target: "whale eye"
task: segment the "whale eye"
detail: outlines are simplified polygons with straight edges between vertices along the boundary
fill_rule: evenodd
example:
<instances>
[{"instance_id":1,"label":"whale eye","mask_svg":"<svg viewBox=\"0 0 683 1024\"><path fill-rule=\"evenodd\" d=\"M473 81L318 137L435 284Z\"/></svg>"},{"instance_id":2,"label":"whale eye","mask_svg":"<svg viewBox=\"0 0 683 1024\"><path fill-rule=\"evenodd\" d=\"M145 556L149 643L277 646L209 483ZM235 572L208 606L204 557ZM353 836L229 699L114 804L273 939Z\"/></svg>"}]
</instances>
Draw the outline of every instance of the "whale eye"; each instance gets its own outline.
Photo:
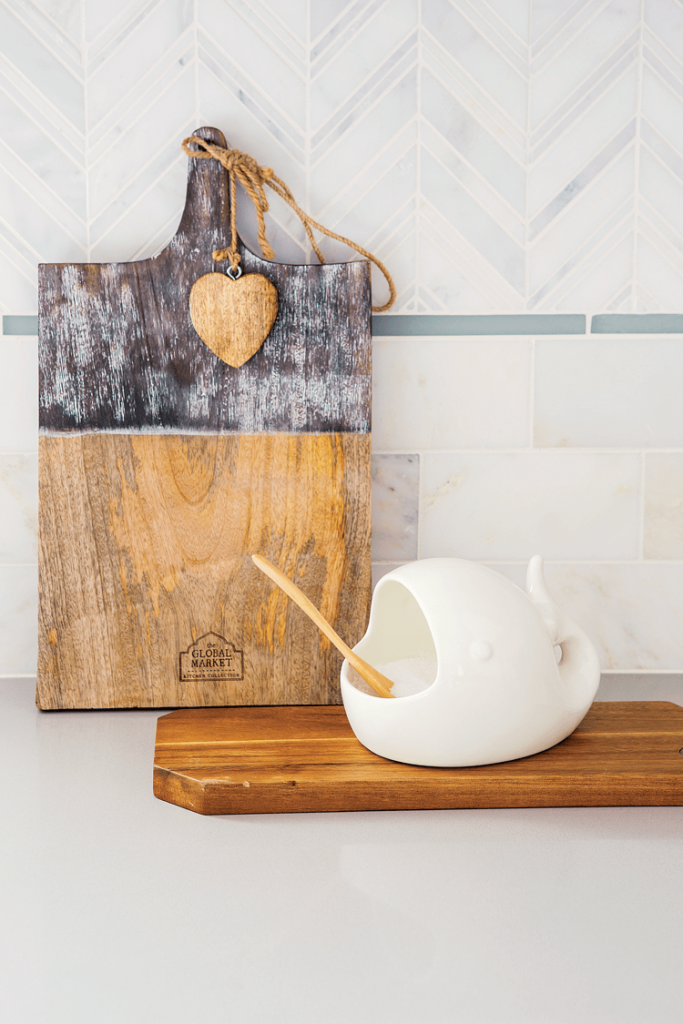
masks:
<instances>
[{"instance_id":1,"label":"whale eye","mask_svg":"<svg viewBox=\"0 0 683 1024\"><path fill-rule=\"evenodd\" d=\"M490 643L480 640L473 643L470 648L470 655L473 660L478 661L486 661L490 659L493 653L493 649Z\"/></svg>"}]
</instances>

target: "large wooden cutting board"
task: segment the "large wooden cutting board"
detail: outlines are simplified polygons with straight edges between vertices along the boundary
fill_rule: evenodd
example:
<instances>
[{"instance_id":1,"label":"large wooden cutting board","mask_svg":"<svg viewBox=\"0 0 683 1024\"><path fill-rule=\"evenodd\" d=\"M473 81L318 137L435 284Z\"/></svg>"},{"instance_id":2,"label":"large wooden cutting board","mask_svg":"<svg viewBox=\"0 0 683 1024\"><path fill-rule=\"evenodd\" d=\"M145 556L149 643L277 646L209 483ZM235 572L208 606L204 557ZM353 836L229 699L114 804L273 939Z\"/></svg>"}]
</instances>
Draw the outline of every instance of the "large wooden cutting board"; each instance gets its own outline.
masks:
<instances>
[{"instance_id":1,"label":"large wooden cutting board","mask_svg":"<svg viewBox=\"0 0 683 1024\"><path fill-rule=\"evenodd\" d=\"M396 763L375 755L360 744L352 732L343 708L327 707L234 708L171 713L158 719L154 760L154 793L158 798L203 814L227 814L367 810L524 807L683 805L683 708L667 702L596 702L573 734L561 743L539 754L506 763L464 768L430 768Z\"/></svg>"},{"instance_id":2,"label":"large wooden cutting board","mask_svg":"<svg viewBox=\"0 0 683 1024\"><path fill-rule=\"evenodd\" d=\"M365 630L370 598L370 276L366 261L324 266L291 266L263 261L240 244L243 271L264 274L278 289L279 313L265 345L238 370L221 361L197 336L189 316L189 292L197 277L225 267L213 264L211 253L229 242L229 194L227 173L216 160L190 160L186 206L176 236L158 256L135 263L40 266L40 498L38 707L53 708L339 703L339 654L309 621L251 564L250 553L262 553L295 579L348 643L355 644ZM195 134L225 146L222 133L206 127Z\"/></svg>"}]
</instances>

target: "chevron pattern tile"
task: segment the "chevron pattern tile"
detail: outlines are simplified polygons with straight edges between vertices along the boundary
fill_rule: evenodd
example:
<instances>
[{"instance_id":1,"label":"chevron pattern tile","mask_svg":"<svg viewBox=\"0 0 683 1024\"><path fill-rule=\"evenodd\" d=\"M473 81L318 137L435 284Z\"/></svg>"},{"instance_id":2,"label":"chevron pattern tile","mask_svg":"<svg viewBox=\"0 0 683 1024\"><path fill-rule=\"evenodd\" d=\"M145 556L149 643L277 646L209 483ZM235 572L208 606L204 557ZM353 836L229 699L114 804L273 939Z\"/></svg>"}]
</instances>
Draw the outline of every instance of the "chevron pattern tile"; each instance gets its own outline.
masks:
<instances>
[{"instance_id":1,"label":"chevron pattern tile","mask_svg":"<svg viewBox=\"0 0 683 1024\"><path fill-rule=\"evenodd\" d=\"M36 605L37 349L33 329L38 262L132 260L152 255L173 236L184 202L186 162L179 143L199 125L215 125L235 145L275 169L314 218L376 253L395 275L400 317L382 319L373 346L373 554L375 579L401 560L448 554L483 560L523 587L526 560L542 546L552 593L590 633L606 671L664 673L683 671L683 529L683 427L679 410L683 369L683 0L119 0L0 0L0 311L8 334L0 336L4 373L0 394L0 674L34 674ZM267 231L279 261L315 261L300 224L290 208L273 196ZM237 218L244 241L258 252L254 211L242 195ZM345 245L322 239L328 260L355 258ZM449 323L460 322L452 337L414 332ZM559 335L558 321L579 332L592 317L592 334ZM495 328L509 336L460 336ZM384 300L386 284L378 277L375 299Z\"/></svg>"},{"instance_id":2,"label":"chevron pattern tile","mask_svg":"<svg viewBox=\"0 0 683 1024\"><path fill-rule=\"evenodd\" d=\"M399 291L398 312L676 311L680 305L683 267L683 8L678 0L289 0L137 0L115 6L100 0L0 0L0 306L7 313L31 313L36 307L35 268L38 261L133 259L157 251L172 234L183 202L185 168L178 141L202 122L223 127L233 144L275 167L314 217L375 251L393 270ZM310 260L302 231L290 210L274 200L270 233L279 259ZM242 203L241 233L255 241L253 217ZM330 259L349 258L343 245L324 243Z\"/></svg>"}]
</instances>

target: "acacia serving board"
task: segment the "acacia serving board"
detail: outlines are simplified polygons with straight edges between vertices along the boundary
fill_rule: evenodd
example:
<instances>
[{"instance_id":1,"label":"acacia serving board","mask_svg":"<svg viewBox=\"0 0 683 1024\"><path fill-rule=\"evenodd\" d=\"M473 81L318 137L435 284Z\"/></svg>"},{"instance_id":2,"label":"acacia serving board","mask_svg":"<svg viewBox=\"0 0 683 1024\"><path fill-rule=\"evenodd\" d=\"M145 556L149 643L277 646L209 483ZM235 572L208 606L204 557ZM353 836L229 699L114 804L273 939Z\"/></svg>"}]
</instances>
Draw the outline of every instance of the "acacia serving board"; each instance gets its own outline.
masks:
<instances>
[{"instance_id":1,"label":"acacia serving board","mask_svg":"<svg viewBox=\"0 0 683 1024\"><path fill-rule=\"evenodd\" d=\"M427 768L395 763L371 753L356 740L342 707L269 707L176 711L158 719L154 759L154 794L161 799L203 814L231 814L365 810L577 806L683 805L683 708L667 702L595 702L576 731L562 743L534 756L506 763L468 768Z\"/></svg>"},{"instance_id":2,"label":"acacia serving board","mask_svg":"<svg viewBox=\"0 0 683 1024\"><path fill-rule=\"evenodd\" d=\"M189 160L186 206L176 236L157 257L132 263L42 265L39 272L40 462L39 633L37 704L42 709L113 707L339 703L340 654L250 561L252 551L264 555L291 576L352 646L364 633L370 601L370 275L367 261L321 266L293 266L266 262L240 244L243 272L263 274L278 290L278 317L262 348L238 369L222 361L198 336L190 320L189 291L200 276L226 267L212 262L212 251L225 246L230 231L228 174L216 160ZM224 146L223 134L206 127L195 134Z\"/></svg>"}]
</instances>

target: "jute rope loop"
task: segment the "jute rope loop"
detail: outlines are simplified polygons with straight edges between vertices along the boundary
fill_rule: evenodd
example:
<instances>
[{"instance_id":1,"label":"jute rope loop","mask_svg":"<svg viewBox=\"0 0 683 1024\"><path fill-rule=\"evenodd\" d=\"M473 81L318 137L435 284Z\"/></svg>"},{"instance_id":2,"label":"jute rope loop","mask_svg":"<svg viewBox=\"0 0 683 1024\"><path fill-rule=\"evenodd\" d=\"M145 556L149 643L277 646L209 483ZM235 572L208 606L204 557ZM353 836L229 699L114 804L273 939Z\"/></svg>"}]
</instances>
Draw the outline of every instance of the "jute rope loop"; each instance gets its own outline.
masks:
<instances>
[{"instance_id":1,"label":"jute rope loop","mask_svg":"<svg viewBox=\"0 0 683 1024\"><path fill-rule=\"evenodd\" d=\"M286 202L299 216L311 245L321 265L326 261L315 240L312 229L344 243L375 264L389 284L390 298L384 305L371 307L374 312L384 312L392 306L396 297L396 289L392 277L384 265L369 252L349 239L329 230L315 221L299 207L287 185L275 175L271 168L260 166L252 156L235 149L229 149L207 142L196 135L183 139L182 148L188 157L200 159L217 159L229 173L230 189L230 214L231 244L229 248L213 251L213 259L218 262L229 259L233 273L237 274L240 258L237 247L236 204L236 181L241 184L254 204L258 223L258 237L265 259L274 259L274 252L267 240L264 215L269 208L265 188L266 184Z\"/></svg>"}]
</instances>

